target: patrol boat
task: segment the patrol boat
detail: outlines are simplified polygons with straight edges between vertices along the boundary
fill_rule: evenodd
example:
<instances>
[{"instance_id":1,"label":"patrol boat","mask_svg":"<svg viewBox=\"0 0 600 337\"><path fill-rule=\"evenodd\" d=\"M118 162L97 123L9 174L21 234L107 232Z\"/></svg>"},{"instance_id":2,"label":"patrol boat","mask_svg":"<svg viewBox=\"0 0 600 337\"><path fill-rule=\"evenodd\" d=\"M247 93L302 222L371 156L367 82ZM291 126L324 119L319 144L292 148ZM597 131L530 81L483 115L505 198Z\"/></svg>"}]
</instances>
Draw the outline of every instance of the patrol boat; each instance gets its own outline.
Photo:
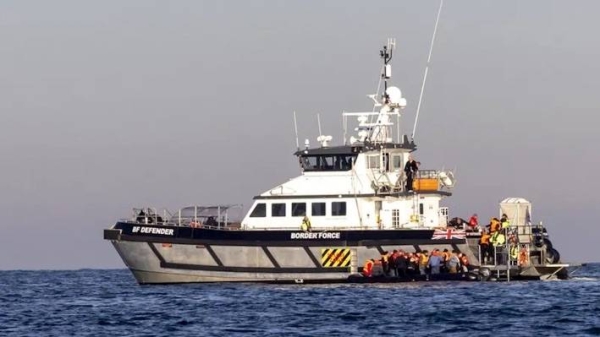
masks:
<instances>
[{"instance_id":1,"label":"patrol boat","mask_svg":"<svg viewBox=\"0 0 600 337\"><path fill-rule=\"evenodd\" d=\"M509 245L496 247L493 262L484 263L479 246L480 232L448 227L448 207L441 206L442 199L450 197L454 182L453 171L433 169L412 170L415 164L409 163L411 154L418 149L413 140L400 133L400 119L407 102L399 88L387 85L391 78L391 60L396 41L390 39L380 52L383 62L380 82L384 88L369 96L375 103L371 112L343 112L344 138L341 145L331 146L332 136L318 136L319 146L311 148L307 140L305 148L295 152L300 168L300 175L254 197L253 205L243 217L239 206L231 205L188 206L174 212L146 207L134 210L131 217L117 221L115 225L104 231L104 239L109 240L140 284L190 283L195 282L275 282L279 283L354 282L360 278L363 262L395 249L411 252L431 251L435 249L457 251L467 256L470 267L469 279L520 278L536 279L554 277L566 277L566 265L559 263L558 252L552 247L544 227L531 224L529 203L522 199L507 199L501 205L501 213L506 213L511 221L512 244L517 244L527 251L526 261L517 263L508 257ZM391 280L385 275L367 280ZM357 132L348 137L349 130Z\"/></svg>"}]
</instances>

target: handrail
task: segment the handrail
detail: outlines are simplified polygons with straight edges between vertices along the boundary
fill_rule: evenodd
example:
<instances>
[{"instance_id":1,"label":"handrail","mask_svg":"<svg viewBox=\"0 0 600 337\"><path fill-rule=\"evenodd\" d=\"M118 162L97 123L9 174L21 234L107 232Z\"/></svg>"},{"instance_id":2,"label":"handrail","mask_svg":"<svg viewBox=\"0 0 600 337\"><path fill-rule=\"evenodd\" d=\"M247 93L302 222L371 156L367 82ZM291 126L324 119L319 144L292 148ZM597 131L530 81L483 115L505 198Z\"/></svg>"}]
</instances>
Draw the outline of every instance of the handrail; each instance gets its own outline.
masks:
<instances>
[{"instance_id":1,"label":"handrail","mask_svg":"<svg viewBox=\"0 0 600 337\"><path fill-rule=\"evenodd\" d=\"M212 226L203 224L200 228L222 230L238 230L261 231L281 230L288 231L301 231L300 225L296 228L292 227L256 227L249 229L238 222L231 222L225 223L221 222L221 226ZM396 228L392 228L380 229L376 227L359 226L329 227L315 227L313 224L312 231L319 232L354 230L374 230L372 231L389 230L405 231L410 230L430 230L434 232L435 228L426 227ZM161 223L155 223L145 224L143 225L156 226L190 227L189 222L180 225L175 221L168 221ZM130 223L139 223L134 220L128 219L122 219L121 222ZM231 224L238 225L240 226L231 226Z\"/></svg>"}]
</instances>

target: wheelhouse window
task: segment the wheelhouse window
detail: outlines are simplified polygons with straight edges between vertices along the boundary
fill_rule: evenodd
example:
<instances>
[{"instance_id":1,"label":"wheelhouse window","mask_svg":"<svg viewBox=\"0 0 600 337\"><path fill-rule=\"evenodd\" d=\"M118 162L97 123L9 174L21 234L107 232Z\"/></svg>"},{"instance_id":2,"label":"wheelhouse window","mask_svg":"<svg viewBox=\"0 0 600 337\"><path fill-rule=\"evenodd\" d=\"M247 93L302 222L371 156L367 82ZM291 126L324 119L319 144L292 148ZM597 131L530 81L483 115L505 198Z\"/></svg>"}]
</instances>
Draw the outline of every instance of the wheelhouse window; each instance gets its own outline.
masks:
<instances>
[{"instance_id":1,"label":"wheelhouse window","mask_svg":"<svg viewBox=\"0 0 600 337\"><path fill-rule=\"evenodd\" d=\"M399 154L393 154L391 158L391 162L392 164L391 169L394 171L403 169L402 164L402 156Z\"/></svg>"},{"instance_id":2,"label":"wheelhouse window","mask_svg":"<svg viewBox=\"0 0 600 337\"><path fill-rule=\"evenodd\" d=\"M380 167L380 156L378 155L371 155L367 156L367 168L370 169L379 169Z\"/></svg>"},{"instance_id":3,"label":"wheelhouse window","mask_svg":"<svg viewBox=\"0 0 600 337\"><path fill-rule=\"evenodd\" d=\"M274 217L285 217L286 215L286 204L284 203L273 203L271 206L271 216Z\"/></svg>"},{"instance_id":4,"label":"wheelhouse window","mask_svg":"<svg viewBox=\"0 0 600 337\"><path fill-rule=\"evenodd\" d=\"M304 156L299 156L301 166L304 171L346 171L351 169L353 165L356 155L312 155L314 156L308 155Z\"/></svg>"},{"instance_id":5,"label":"wheelhouse window","mask_svg":"<svg viewBox=\"0 0 600 337\"><path fill-rule=\"evenodd\" d=\"M332 216L345 216L346 214L346 202L332 202Z\"/></svg>"},{"instance_id":6,"label":"wheelhouse window","mask_svg":"<svg viewBox=\"0 0 600 337\"><path fill-rule=\"evenodd\" d=\"M266 217L266 204L264 203L258 203L251 212L250 217Z\"/></svg>"},{"instance_id":7,"label":"wheelhouse window","mask_svg":"<svg viewBox=\"0 0 600 337\"><path fill-rule=\"evenodd\" d=\"M325 216L326 214L326 203L324 202L317 202L311 204L311 215L314 216Z\"/></svg>"},{"instance_id":8,"label":"wheelhouse window","mask_svg":"<svg viewBox=\"0 0 600 337\"><path fill-rule=\"evenodd\" d=\"M292 216L303 216L307 215L306 212L306 203L292 203Z\"/></svg>"}]
</instances>

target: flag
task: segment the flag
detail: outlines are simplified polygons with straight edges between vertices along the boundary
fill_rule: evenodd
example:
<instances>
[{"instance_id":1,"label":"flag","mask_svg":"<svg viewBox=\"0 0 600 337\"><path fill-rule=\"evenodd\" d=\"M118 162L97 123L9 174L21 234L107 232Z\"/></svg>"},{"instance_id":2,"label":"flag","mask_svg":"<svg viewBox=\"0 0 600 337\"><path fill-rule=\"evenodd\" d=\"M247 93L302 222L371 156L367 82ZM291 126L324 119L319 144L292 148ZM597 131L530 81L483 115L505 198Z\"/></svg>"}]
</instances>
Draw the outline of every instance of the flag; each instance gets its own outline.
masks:
<instances>
[{"instance_id":1,"label":"flag","mask_svg":"<svg viewBox=\"0 0 600 337\"><path fill-rule=\"evenodd\" d=\"M434 230L434 232L432 238L434 240L442 240L461 239L465 239L466 237L466 232L463 230L456 230L449 228L450 229L442 230L438 229Z\"/></svg>"}]
</instances>

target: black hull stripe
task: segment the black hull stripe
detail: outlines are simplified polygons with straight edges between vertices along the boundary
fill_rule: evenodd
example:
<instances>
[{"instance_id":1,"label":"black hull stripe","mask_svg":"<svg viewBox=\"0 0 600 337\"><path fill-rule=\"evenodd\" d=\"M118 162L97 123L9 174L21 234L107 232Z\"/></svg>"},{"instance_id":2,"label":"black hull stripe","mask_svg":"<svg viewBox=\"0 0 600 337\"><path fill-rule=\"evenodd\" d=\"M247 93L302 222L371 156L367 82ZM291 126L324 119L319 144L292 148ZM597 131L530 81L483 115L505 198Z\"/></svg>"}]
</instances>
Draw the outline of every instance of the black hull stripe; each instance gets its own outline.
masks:
<instances>
[{"instance_id":1,"label":"black hull stripe","mask_svg":"<svg viewBox=\"0 0 600 337\"><path fill-rule=\"evenodd\" d=\"M304 249L317 268L323 268L318 259L317 259L309 248L305 246Z\"/></svg>"},{"instance_id":2,"label":"black hull stripe","mask_svg":"<svg viewBox=\"0 0 600 337\"><path fill-rule=\"evenodd\" d=\"M210 245L205 245L205 247L211 256L220 268L224 266L222 262L214 251Z\"/></svg>"},{"instance_id":3,"label":"black hull stripe","mask_svg":"<svg viewBox=\"0 0 600 337\"><path fill-rule=\"evenodd\" d=\"M148 245L152 251L159 260L161 264L161 265L166 262L164 258L152 243L148 242Z\"/></svg>"},{"instance_id":4,"label":"black hull stripe","mask_svg":"<svg viewBox=\"0 0 600 337\"><path fill-rule=\"evenodd\" d=\"M276 260L269 250L266 246L262 246L262 248L264 252L271 262L275 268L281 268L281 267Z\"/></svg>"}]
</instances>

